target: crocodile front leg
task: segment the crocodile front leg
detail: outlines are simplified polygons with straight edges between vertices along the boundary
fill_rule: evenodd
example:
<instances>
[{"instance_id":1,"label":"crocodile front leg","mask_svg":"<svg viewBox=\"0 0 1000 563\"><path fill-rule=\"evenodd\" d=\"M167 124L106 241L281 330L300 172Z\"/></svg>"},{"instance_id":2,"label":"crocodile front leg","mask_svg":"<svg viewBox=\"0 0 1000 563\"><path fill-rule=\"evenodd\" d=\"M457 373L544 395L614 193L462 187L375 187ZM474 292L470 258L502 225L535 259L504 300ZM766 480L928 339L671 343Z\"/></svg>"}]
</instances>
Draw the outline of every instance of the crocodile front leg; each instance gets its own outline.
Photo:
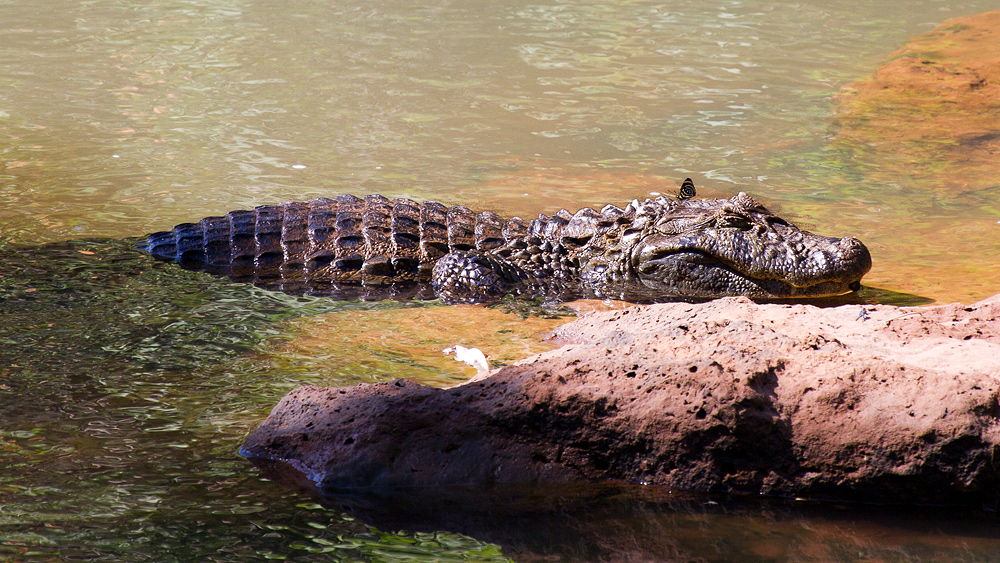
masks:
<instances>
[{"instance_id":1,"label":"crocodile front leg","mask_svg":"<svg viewBox=\"0 0 1000 563\"><path fill-rule=\"evenodd\" d=\"M433 269L431 283L435 293L445 303L480 303L497 301L508 293L517 292L530 276L525 270L500 256L475 250L451 252L439 259Z\"/></svg>"}]
</instances>

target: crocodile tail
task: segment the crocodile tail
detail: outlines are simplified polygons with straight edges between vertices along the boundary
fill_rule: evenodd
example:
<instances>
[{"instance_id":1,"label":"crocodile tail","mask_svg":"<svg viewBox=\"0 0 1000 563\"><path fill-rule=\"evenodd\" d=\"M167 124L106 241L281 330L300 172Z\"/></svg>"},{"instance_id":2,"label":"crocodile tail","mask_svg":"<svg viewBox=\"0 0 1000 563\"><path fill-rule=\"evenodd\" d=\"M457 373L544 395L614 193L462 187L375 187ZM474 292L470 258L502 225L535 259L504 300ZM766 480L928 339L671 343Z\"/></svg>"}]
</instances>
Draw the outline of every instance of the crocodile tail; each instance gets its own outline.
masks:
<instances>
[{"instance_id":1,"label":"crocodile tail","mask_svg":"<svg viewBox=\"0 0 1000 563\"><path fill-rule=\"evenodd\" d=\"M172 230L158 232L148 235L145 241L139 245L139 248L158 258L179 262L194 263L200 263L205 261L204 235L201 225L197 223L185 223L175 226Z\"/></svg>"},{"instance_id":2,"label":"crocodile tail","mask_svg":"<svg viewBox=\"0 0 1000 563\"><path fill-rule=\"evenodd\" d=\"M149 234L140 248L158 258L177 262L187 268L203 270L230 275L235 278L257 275L265 275L276 270L284 259L284 252L281 246L282 227L282 214L277 206L265 206L251 210L234 211L220 217L207 217L196 223L185 223L177 225L171 230Z\"/></svg>"},{"instance_id":3,"label":"crocodile tail","mask_svg":"<svg viewBox=\"0 0 1000 563\"><path fill-rule=\"evenodd\" d=\"M448 207L432 201L419 203L401 198L391 200L377 194L362 198L346 195L330 199L323 198L230 212L226 215L178 225L171 230L150 234L140 247L157 258L178 262L186 268L226 275L235 280L259 282L270 279L314 285L335 282L377 284L412 281L429 281L434 263L445 254L459 250L492 250L504 244L507 237L523 231L490 212L475 213L462 206Z\"/></svg>"}]
</instances>

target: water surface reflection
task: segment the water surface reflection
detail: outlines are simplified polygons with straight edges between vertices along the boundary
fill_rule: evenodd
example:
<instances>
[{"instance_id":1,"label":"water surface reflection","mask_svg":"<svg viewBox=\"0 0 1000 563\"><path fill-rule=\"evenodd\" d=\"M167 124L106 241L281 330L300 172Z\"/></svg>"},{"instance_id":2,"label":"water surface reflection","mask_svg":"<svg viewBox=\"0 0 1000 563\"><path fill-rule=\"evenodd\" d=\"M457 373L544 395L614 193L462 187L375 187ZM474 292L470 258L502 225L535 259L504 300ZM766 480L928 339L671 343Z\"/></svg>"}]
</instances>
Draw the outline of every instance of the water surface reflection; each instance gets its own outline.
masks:
<instances>
[{"instance_id":1,"label":"water surface reflection","mask_svg":"<svg viewBox=\"0 0 1000 563\"><path fill-rule=\"evenodd\" d=\"M324 505L382 529L429 533L444 529L501 546L503 554L518 561L858 561L910 560L971 561L992 559L1000 548L1000 537L994 522L961 512L938 508L906 509L844 504L805 503L786 499L710 495L623 484L496 484L485 487L452 487L375 491L313 491L295 470L281 464L258 461L263 471L288 487L310 492Z\"/></svg>"}]
</instances>

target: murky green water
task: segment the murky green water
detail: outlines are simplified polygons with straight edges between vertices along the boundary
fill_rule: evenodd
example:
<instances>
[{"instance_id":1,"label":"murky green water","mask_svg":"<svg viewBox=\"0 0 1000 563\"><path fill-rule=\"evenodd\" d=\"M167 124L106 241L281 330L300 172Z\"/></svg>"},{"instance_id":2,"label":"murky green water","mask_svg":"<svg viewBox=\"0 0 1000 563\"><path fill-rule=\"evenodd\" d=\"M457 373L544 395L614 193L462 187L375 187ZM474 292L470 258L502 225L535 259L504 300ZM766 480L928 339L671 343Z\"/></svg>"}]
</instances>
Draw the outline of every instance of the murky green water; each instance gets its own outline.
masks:
<instances>
[{"instance_id":1,"label":"murky green water","mask_svg":"<svg viewBox=\"0 0 1000 563\"><path fill-rule=\"evenodd\" d=\"M882 175L827 147L832 96L842 84L869 75L889 51L947 18L997 8L989 1L804 2L792 5L749 1L436 3L266 1L92 2L0 2L0 559L69 561L424 560L613 560L798 561L987 561L1000 559L1000 539L991 516L922 514L905 520L899 513L688 497L679 502L634 491L600 495L585 491L523 505L512 516L529 524L506 527L454 503L432 504L436 514L405 520L406 507L378 514L362 503L330 499L323 508L308 495L269 481L235 454L243 438L285 392L300 384L341 385L406 376L447 384L436 364L363 346L325 348L324 357L291 356L314 318L372 323L384 311L437 304L342 303L270 293L153 262L121 240L229 209L336 194L379 192L522 214L631 200L653 191L672 192L689 175L707 198L748 191L809 229L832 235L857 234L870 245L877 265L866 281L892 301L975 300L997 292L1000 221L997 185L945 191L932 180ZM394 316L387 314L374 329L391 332Z\"/></svg>"}]
</instances>

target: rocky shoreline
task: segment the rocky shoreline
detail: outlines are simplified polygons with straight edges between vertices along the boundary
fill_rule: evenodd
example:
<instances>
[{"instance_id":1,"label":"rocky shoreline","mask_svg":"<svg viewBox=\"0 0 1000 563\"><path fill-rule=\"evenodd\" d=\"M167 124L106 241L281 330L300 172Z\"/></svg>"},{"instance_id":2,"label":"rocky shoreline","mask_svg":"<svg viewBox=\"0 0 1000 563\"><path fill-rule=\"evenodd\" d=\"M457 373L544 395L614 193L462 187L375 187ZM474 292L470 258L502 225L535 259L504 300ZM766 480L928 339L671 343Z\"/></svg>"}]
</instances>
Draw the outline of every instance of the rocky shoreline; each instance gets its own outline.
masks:
<instances>
[{"instance_id":1,"label":"rocky shoreline","mask_svg":"<svg viewBox=\"0 0 1000 563\"><path fill-rule=\"evenodd\" d=\"M757 304L739 297L697 304L671 303L586 314L551 333L563 347L522 360L477 380L445 390L405 380L340 388L300 387L288 394L247 440L240 453L252 459L284 462L327 491L500 483L616 481L682 490L756 494L883 503L995 506L1000 504L1000 359L999 295L975 304L913 307L843 305L824 309L808 305Z\"/></svg>"}]
</instances>

